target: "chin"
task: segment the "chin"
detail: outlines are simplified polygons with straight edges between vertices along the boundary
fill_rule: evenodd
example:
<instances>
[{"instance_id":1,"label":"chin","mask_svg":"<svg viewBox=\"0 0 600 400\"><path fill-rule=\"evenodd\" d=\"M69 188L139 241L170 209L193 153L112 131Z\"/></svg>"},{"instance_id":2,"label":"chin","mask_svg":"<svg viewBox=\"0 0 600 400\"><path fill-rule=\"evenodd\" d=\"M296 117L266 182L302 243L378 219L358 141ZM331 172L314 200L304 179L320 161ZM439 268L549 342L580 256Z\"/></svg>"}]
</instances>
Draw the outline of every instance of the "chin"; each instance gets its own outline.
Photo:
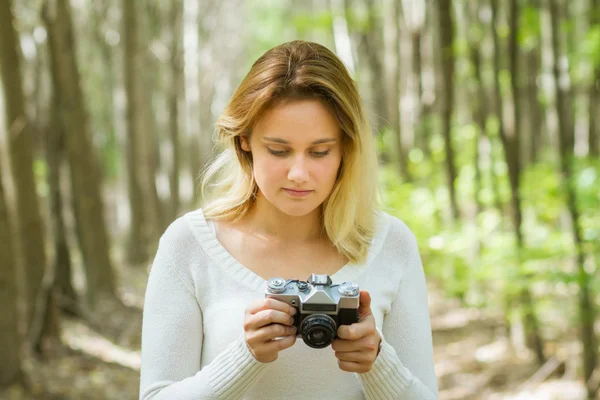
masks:
<instances>
[{"instance_id":1,"label":"chin","mask_svg":"<svg viewBox=\"0 0 600 400\"><path fill-rule=\"evenodd\" d=\"M277 207L281 212L289 216L296 217L303 217L310 214L314 209L315 208L299 207L288 207L282 206L284 207Z\"/></svg>"},{"instance_id":2,"label":"chin","mask_svg":"<svg viewBox=\"0 0 600 400\"><path fill-rule=\"evenodd\" d=\"M315 203L307 204L290 204L287 202L279 202L279 203L272 204L281 212L289 216L296 217L303 217L308 215L315 211L318 208L319 204L313 204Z\"/></svg>"}]
</instances>

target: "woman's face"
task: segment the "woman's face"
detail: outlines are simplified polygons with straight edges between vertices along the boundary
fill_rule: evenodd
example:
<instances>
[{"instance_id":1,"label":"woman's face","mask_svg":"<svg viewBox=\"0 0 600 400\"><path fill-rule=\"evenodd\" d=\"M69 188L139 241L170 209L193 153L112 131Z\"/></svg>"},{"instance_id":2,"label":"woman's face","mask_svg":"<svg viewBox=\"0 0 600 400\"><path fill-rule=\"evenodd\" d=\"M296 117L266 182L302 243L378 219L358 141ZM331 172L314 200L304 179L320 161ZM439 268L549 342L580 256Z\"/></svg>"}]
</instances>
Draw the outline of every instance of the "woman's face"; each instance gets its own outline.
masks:
<instances>
[{"instance_id":1,"label":"woman's face","mask_svg":"<svg viewBox=\"0 0 600 400\"><path fill-rule=\"evenodd\" d=\"M264 112L255 125L250 136L241 136L242 150L252 152L254 176L261 194L275 207L284 213L293 216L303 216L318 208L329 195L335 183L342 157L342 135L341 130L334 116L321 101L313 99L301 99L282 102Z\"/></svg>"}]
</instances>

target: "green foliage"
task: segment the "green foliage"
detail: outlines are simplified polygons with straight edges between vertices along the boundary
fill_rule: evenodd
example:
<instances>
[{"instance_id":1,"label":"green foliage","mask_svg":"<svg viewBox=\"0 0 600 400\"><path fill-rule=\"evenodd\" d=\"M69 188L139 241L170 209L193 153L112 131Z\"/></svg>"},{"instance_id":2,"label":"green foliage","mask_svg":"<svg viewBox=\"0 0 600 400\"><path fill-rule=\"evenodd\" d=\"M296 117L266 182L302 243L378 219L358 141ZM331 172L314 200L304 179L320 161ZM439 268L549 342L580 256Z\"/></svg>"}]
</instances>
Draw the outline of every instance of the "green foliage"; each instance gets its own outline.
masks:
<instances>
[{"instance_id":1,"label":"green foliage","mask_svg":"<svg viewBox=\"0 0 600 400\"><path fill-rule=\"evenodd\" d=\"M572 35L575 27L575 22L571 19L564 19L560 21L559 28L560 34L564 35L567 37L570 35Z\"/></svg>"},{"instance_id":2,"label":"green foliage","mask_svg":"<svg viewBox=\"0 0 600 400\"><path fill-rule=\"evenodd\" d=\"M305 37L309 34L317 31L330 32L332 28L333 20L332 12L326 11L315 15L307 13L298 13L292 17L292 23L300 37Z\"/></svg>"},{"instance_id":3,"label":"green foliage","mask_svg":"<svg viewBox=\"0 0 600 400\"><path fill-rule=\"evenodd\" d=\"M275 2L267 0L258 0L245 3L247 19L251 38L247 41L248 45L248 64L245 70L249 70L253 62L267 50L286 41L292 40L296 38L293 30L293 26L288 23L289 19L286 14L289 7L287 2L280 1Z\"/></svg>"},{"instance_id":4,"label":"green foliage","mask_svg":"<svg viewBox=\"0 0 600 400\"><path fill-rule=\"evenodd\" d=\"M485 196L480 193L485 208L478 214L475 222L464 219L450 225L443 219L449 206L446 184L440 165L444 157L436 160L435 152L443 153L443 142L439 136L432 137L432 157L427 159L419 148L410 150L410 166L415 172L427 170L429 175L422 174L414 183L399 181L394 164L383 167L380 176L385 189L384 202L390 213L404 221L417 237L425 269L429 277L442 281L447 295L456 297L478 306L500 305L503 298L494 298L492 294L473 295L473 288L496 287L495 295L518 296L521 290L534 284L551 285L577 285L579 277L570 265L576 254L571 228L565 224L566 199L560 171L555 164L544 162L531 165L522 171L521 196L523 211L522 227L525 243L523 248L518 248L509 215L494 208L489 180L483 178ZM600 254L600 159L574 159L574 178L585 252L589 255ZM463 208L473 203L474 193L473 143L477 134L473 125L454 127L453 138L462 145L456 160L460 167L457 185L459 198ZM497 161L496 167L504 204L510 198L506 165L502 161ZM495 159L502 160L501 146L495 142ZM597 279L592 279L592 287L600 286ZM481 176L486 177L490 171L483 168Z\"/></svg>"},{"instance_id":5,"label":"green foliage","mask_svg":"<svg viewBox=\"0 0 600 400\"><path fill-rule=\"evenodd\" d=\"M575 185L577 192L577 206L580 213L580 222L585 249L590 252L600 252L600 158L582 158L575 161Z\"/></svg>"},{"instance_id":6,"label":"green foliage","mask_svg":"<svg viewBox=\"0 0 600 400\"><path fill-rule=\"evenodd\" d=\"M497 26L496 33L499 39L503 40L508 38L510 34L510 26L507 24L500 21L499 21Z\"/></svg>"},{"instance_id":7,"label":"green foliage","mask_svg":"<svg viewBox=\"0 0 600 400\"><path fill-rule=\"evenodd\" d=\"M519 32L518 41L522 49L528 51L532 50L538 47L540 43L541 31L541 22L539 9L530 5L521 8L520 13Z\"/></svg>"},{"instance_id":8,"label":"green foliage","mask_svg":"<svg viewBox=\"0 0 600 400\"><path fill-rule=\"evenodd\" d=\"M431 191L427 188L420 188L409 182L402 182L398 179L396 171L392 165L381 167L381 183L385 189L384 194L384 204L392 210L395 215L402 215L402 219L409 225L417 237L425 240L429 237L434 235L438 227L431 222L435 220L435 214L437 207L435 199ZM427 221L427 224L423 224L422 221Z\"/></svg>"},{"instance_id":9,"label":"green foliage","mask_svg":"<svg viewBox=\"0 0 600 400\"><path fill-rule=\"evenodd\" d=\"M473 46L477 46L480 45L480 41L483 40L485 31L484 30L483 26L479 23L474 21L473 23L470 23L467 29L468 30L467 35L469 41Z\"/></svg>"},{"instance_id":10,"label":"green foliage","mask_svg":"<svg viewBox=\"0 0 600 400\"><path fill-rule=\"evenodd\" d=\"M587 32L583 41L581 45L581 50L584 55L589 59L592 66L596 68L600 68L600 23L591 27Z\"/></svg>"},{"instance_id":11,"label":"green foliage","mask_svg":"<svg viewBox=\"0 0 600 400\"><path fill-rule=\"evenodd\" d=\"M36 182L36 186L37 194L42 198L47 198L49 193L48 178L48 164L44 158L36 158L33 163L33 167L34 181Z\"/></svg>"},{"instance_id":12,"label":"green foliage","mask_svg":"<svg viewBox=\"0 0 600 400\"><path fill-rule=\"evenodd\" d=\"M595 69L600 68L600 25L595 25L588 30L582 40L573 44L574 48L570 49L569 58L571 65L571 75L575 83L580 84L589 84L593 79Z\"/></svg>"},{"instance_id":13,"label":"green foliage","mask_svg":"<svg viewBox=\"0 0 600 400\"><path fill-rule=\"evenodd\" d=\"M544 223L551 223L559 218L564 206L565 196L561 189L561 178L558 170L554 165L547 163L540 163L530 166L522 172L522 180L520 188L523 205L526 208L535 210L535 214L540 221Z\"/></svg>"},{"instance_id":14,"label":"green foliage","mask_svg":"<svg viewBox=\"0 0 600 400\"><path fill-rule=\"evenodd\" d=\"M360 12L353 8L347 10L345 15L347 24L350 31L356 32L362 34L366 34L372 29L369 19L369 15L365 12Z\"/></svg>"},{"instance_id":15,"label":"green foliage","mask_svg":"<svg viewBox=\"0 0 600 400\"><path fill-rule=\"evenodd\" d=\"M390 152L390 149L396 149L396 145L394 137L395 133L388 127L386 127L379 132L375 137L376 141L376 146L378 154L383 155L381 156L387 157L390 155L396 156L396 151Z\"/></svg>"},{"instance_id":16,"label":"green foliage","mask_svg":"<svg viewBox=\"0 0 600 400\"><path fill-rule=\"evenodd\" d=\"M500 83L500 89L502 92L507 94L511 89L511 76L510 71L506 69L501 69L499 73L498 79Z\"/></svg>"},{"instance_id":17,"label":"green foliage","mask_svg":"<svg viewBox=\"0 0 600 400\"><path fill-rule=\"evenodd\" d=\"M453 47L453 52L455 57L457 61L461 61L469 56L470 47L467 39L463 37L459 36L454 40ZM468 60L463 60L466 61Z\"/></svg>"},{"instance_id":18,"label":"green foliage","mask_svg":"<svg viewBox=\"0 0 600 400\"><path fill-rule=\"evenodd\" d=\"M468 242L461 240L464 236L457 233L461 230L445 230L440 215L438 192L427 187L420 187L408 182L401 182L391 165L381 169L381 181L385 188L384 204L390 213L398 217L407 224L415 235L420 246L421 254L425 268L430 275L444 280L447 284L445 288L451 296L463 297L467 290L472 266L469 262L467 248Z\"/></svg>"}]
</instances>

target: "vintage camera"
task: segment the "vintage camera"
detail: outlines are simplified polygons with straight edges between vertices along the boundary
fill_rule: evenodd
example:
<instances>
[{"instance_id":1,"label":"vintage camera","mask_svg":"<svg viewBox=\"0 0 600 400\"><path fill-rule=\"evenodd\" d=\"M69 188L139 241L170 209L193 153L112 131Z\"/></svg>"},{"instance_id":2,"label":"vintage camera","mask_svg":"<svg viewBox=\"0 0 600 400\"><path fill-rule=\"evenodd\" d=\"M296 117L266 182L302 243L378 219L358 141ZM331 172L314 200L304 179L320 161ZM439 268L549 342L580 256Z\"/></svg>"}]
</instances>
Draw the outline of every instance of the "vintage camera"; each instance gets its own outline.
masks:
<instances>
[{"instance_id":1,"label":"vintage camera","mask_svg":"<svg viewBox=\"0 0 600 400\"><path fill-rule=\"evenodd\" d=\"M287 280L277 277L272 278L266 283L265 296L282 301L296 308L297 312L294 317L297 330L297 336L301 336L306 344L313 348L324 348L330 345L336 337L337 329L340 325L349 325L358 321L359 295L359 286L351 282L345 282L341 284L332 284L331 278L327 275L311 274L309 281Z\"/></svg>"}]
</instances>

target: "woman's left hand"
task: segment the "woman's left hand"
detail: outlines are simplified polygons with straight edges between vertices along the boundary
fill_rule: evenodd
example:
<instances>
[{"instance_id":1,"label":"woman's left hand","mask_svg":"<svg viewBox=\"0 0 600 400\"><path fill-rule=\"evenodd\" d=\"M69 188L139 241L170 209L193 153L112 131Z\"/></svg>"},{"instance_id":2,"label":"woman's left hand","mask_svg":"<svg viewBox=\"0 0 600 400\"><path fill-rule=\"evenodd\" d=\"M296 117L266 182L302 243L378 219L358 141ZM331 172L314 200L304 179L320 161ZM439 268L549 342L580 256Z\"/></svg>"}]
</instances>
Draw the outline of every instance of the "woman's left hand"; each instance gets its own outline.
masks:
<instances>
[{"instance_id":1,"label":"woman's left hand","mask_svg":"<svg viewBox=\"0 0 600 400\"><path fill-rule=\"evenodd\" d=\"M370 370L378 355L381 338L376 329L375 319L371 312L371 297L367 291L360 291L359 319L358 322L350 325L343 325L339 327L337 333L338 337L333 341L332 346L340 368L344 371L360 373L366 373Z\"/></svg>"}]
</instances>

